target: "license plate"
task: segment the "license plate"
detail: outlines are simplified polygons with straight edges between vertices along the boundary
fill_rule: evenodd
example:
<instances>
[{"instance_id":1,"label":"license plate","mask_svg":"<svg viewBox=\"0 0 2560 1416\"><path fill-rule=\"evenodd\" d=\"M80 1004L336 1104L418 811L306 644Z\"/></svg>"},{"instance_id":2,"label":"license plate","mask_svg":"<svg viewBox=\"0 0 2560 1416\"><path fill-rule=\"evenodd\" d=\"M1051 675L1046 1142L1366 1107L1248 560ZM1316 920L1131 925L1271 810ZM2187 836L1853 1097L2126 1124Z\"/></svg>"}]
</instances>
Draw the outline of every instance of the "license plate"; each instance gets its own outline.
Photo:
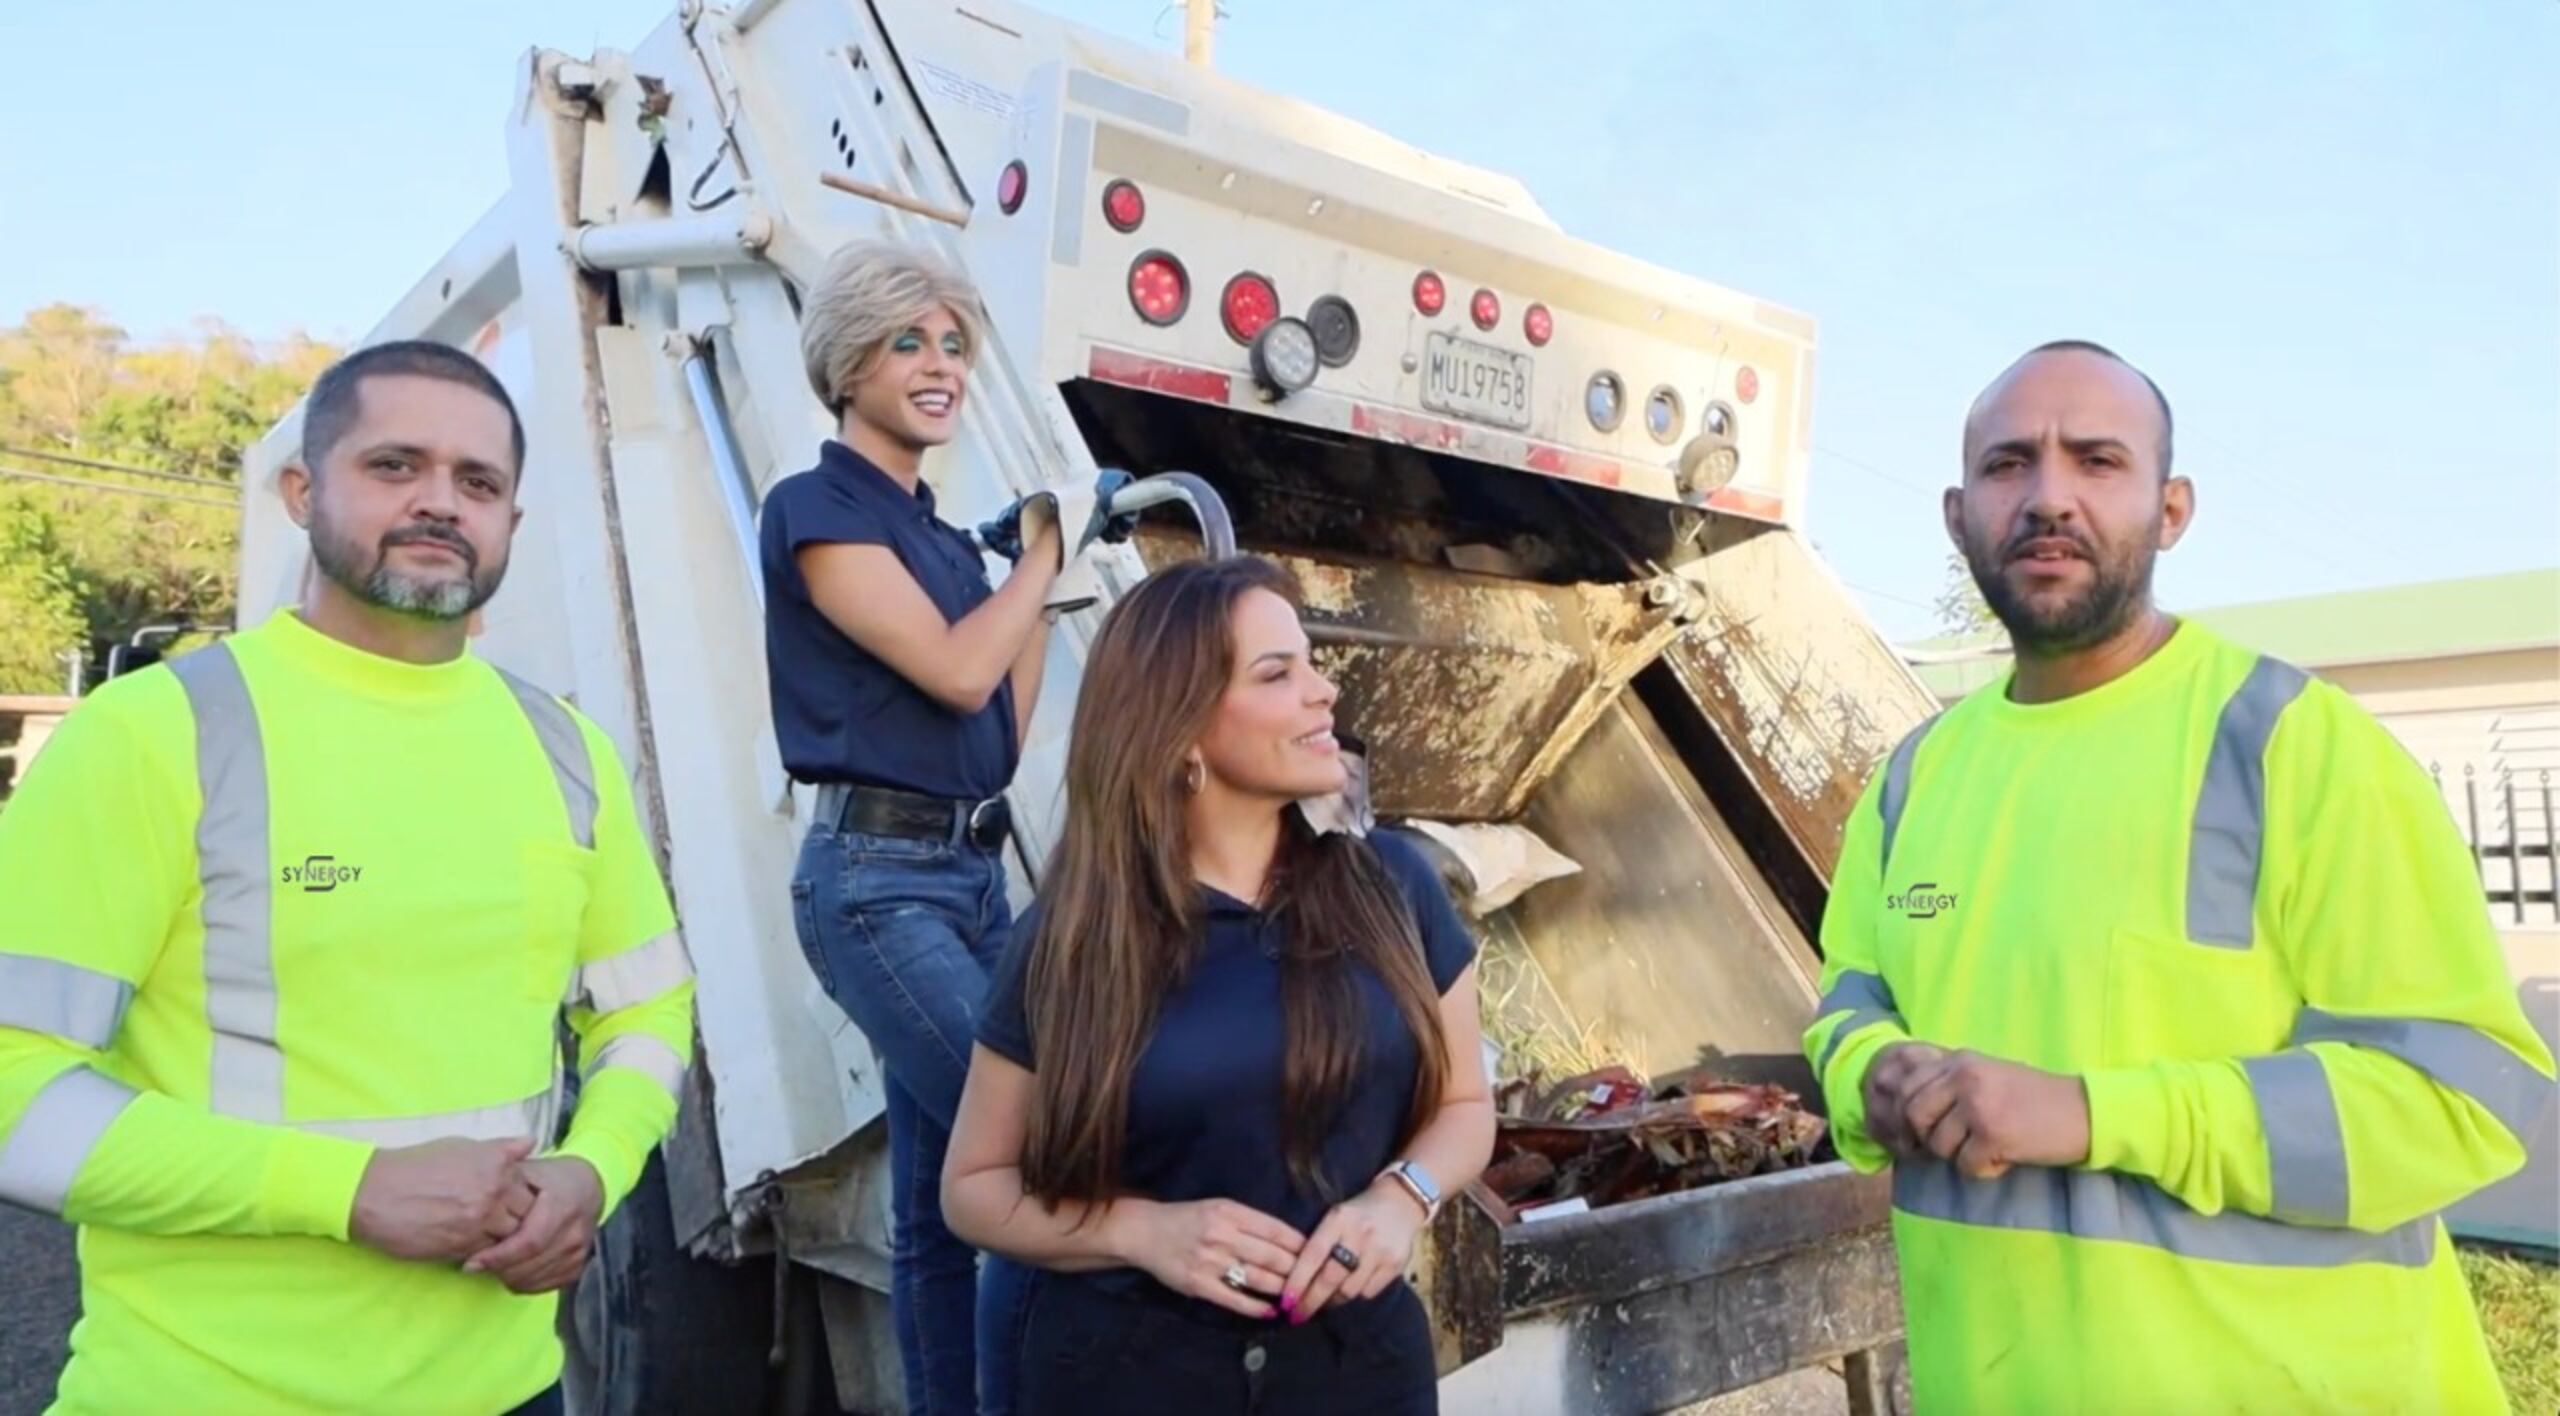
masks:
<instances>
[{"instance_id":1,"label":"license plate","mask_svg":"<svg viewBox=\"0 0 2560 1416\"><path fill-rule=\"evenodd\" d=\"M1532 361L1529 356L1465 340L1449 334L1434 332L1428 334L1423 372L1422 403L1428 409L1502 427L1521 430L1529 428Z\"/></svg>"}]
</instances>

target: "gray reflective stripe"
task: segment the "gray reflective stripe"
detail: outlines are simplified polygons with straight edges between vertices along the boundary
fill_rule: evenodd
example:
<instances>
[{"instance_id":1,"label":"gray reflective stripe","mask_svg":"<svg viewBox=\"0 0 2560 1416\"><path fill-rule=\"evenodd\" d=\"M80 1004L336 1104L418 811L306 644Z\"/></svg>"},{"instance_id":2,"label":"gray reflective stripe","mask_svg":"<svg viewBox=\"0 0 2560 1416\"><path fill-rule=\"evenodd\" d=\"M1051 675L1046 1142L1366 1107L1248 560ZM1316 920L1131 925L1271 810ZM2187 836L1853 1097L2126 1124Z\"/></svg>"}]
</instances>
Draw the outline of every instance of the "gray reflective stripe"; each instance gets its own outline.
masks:
<instances>
[{"instance_id":1,"label":"gray reflective stripe","mask_svg":"<svg viewBox=\"0 0 2560 1416\"><path fill-rule=\"evenodd\" d=\"M88 1048L104 1050L113 1040L133 995L132 986L117 978L59 960L0 952L0 1025L42 1033Z\"/></svg>"},{"instance_id":2,"label":"gray reflective stripe","mask_svg":"<svg viewBox=\"0 0 2560 1416\"><path fill-rule=\"evenodd\" d=\"M572 999L600 1012L610 1012L649 1001L690 980L694 973L680 939L672 930L624 952L584 965L577 971Z\"/></svg>"},{"instance_id":3,"label":"gray reflective stripe","mask_svg":"<svg viewBox=\"0 0 2560 1416\"><path fill-rule=\"evenodd\" d=\"M33 1095L0 1149L0 1201L60 1216L75 1178L104 1133L135 1095L134 1091L83 1065L61 1072Z\"/></svg>"},{"instance_id":4,"label":"gray reflective stripe","mask_svg":"<svg viewBox=\"0 0 2560 1416\"><path fill-rule=\"evenodd\" d=\"M1889 864L1892 847L1908 798L1913 765L1920 743L1942 714L1934 714L1903 739L1889 758L1884 782L1879 794L1878 804L1881 821L1879 870Z\"/></svg>"},{"instance_id":5,"label":"gray reflective stripe","mask_svg":"<svg viewBox=\"0 0 2560 1416\"><path fill-rule=\"evenodd\" d=\"M282 1120L282 1056L276 1045L276 1003L271 951L270 809L261 735L253 701L230 646L217 643L169 662L185 690L194 717L201 810L195 831L202 898L206 1011L213 1037L209 1097L212 1110L264 1123Z\"/></svg>"},{"instance_id":6,"label":"gray reflective stripe","mask_svg":"<svg viewBox=\"0 0 2560 1416\"><path fill-rule=\"evenodd\" d=\"M1888 985L1876 974L1856 970L1844 970L1817 1004L1817 1018L1846 1009L1855 1010L1835 1027L1814 1067L1817 1077L1826 1072L1835 1054L1850 1034L1873 1023L1889 1022L1899 1026L1903 1024Z\"/></svg>"},{"instance_id":7,"label":"gray reflective stripe","mask_svg":"<svg viewBox=\"0 0 2560 1416\"><path fill-rule=\"evenodd\" d=\"M2208 1215L2197 1212L2149 1181L2117 1173L2019 1167L1992 1181L1965 1180L1947 1161L1896 1162L1893 1184L1895 1208L1918 1217L1982 1227L2066 1234L2082 1240L2121 1242L2173 1252L2183 1257L2265 1267L2322 1268L2369 1262L2421 1268L2433 1259L2438 1220L2428 1215L2378 1235L2340 1228L2298 1226L2233 1212Z\"/></svg>"},{"instance_id":8,"label":"gray reflective stripe","mask_svg":"<svg viewBox=\"0 0 2560 1416\"><path fill-rule=\"evenodd\" d=\"M635 1070L647 1076L670 1094L679 1096L685 1069L684 1061L675 1049L663 1040L646 1034L626 1034L607 1041L584 1070L583 1075L589 1079L607 1067Z\"/></svg>"},{"instance_id":9,"label":"gray reflective stripe","mask_svg":"<svg viewBox=\"0 0 2560 1416\"><path fill-rule=\"evenodd\" d=\"M528 717L548 759L565 804L572 838L580 847L592 848L599 798L585 739L569 711L552 695L500 669L499 673Z\"/></svg>"},{"instance_id":10,"label":"gray reflective stripe","mask_svg":"<svg viewBox=\"0 0 2560 1416\"><path fill-rule=\"evenodd\" d=\"M404 1147L442 1139L483 1140L542 1139L543 1123L552 1096L547 1092L517 1101L464 1111L410 1117L292 1122L293 1129L368 1143L381 1147Z\"/></svg>"},{"instance_id":11,"label":"gray reflective stripe","mask_svg":"<svg viewBox=\"0 0 2560 1416\"><path fill-rule=\"evenodd\" d=\"M2273 1216L2297 1225L2340 1227L2348 1224L2350 1197L2348 1164L2340 1122L2328 1077L2317 1056L2297 1048L2277 1055L2244 1058L2242 1063L2256 1101L2270 1159Z\"/></svg>"},{"instance_id":12,"label":"gray reflective stripe","mask_svg":"<svg viewBox=\"0 0 2560 1416\"><path fill-rule=\"evenodd\" d=\"M2343 1016L2307 1008L2297 1018L2292 1040L2296 1046L2322 1041L2353 1043L2387 1053L2422 1071L2439 1084L2463 1093L2491 1112L2520 1141L2527 1136L2560 1089L2515 1053L2485 1033L2466 1025L2435 1020Z\"/></svg>"},{"instance_id":13,"label":"gray reflective stripe","mask_svg":"<svg viewBox=\"0 0 2560 1416\"><path fill-rule=\"evenodd\" d=\"M2308 679L2302 671L2272 658L2261 657L2220 714L2196 806L2191 834L2186 906L2188 938L2200 943L2244 949L2252 944L2254 906L2263 846L2266 750L2282 711L2305 689Z\"/></svg>"}]
</instances>

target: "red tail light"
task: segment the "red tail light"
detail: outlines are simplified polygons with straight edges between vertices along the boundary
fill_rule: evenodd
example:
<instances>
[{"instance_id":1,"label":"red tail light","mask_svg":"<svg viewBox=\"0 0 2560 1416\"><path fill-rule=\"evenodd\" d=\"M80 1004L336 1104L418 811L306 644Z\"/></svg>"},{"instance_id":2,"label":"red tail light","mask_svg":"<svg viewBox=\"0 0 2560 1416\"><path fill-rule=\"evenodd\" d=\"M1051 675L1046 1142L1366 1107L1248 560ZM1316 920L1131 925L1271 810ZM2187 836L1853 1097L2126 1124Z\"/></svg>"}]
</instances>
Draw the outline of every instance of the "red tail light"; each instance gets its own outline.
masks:
<instances>
[{"instance_id":1,"label":"red tail light","mask_svg":"<svg viewBox=\"0 0 2560 1416\"><path fill-rule=\"evenodd\" d=\"M1549 343L1554 333L1553 317L1549 309L1542 304L1533 304L1526 311L1524 317L1524 332L1529 343L1534 346L1542 347Z\"/></svg>"},{"instance_id":2,"label":"red tail light","mask_svg":"<svg viewBox=\"0 0 2560 1416\"><path fill-rule=\"evenodd\" d=\"M1190 289L1187 272L1177 258L1166 252L1152 251L1141 256L1131 267L1128 282L1130 299L1139 316L1150 325L1169 326L1180 320L1187 311Z\"/></svg>"},{"instance_id":3,"label":"red tail light","mask_svg":"<svg viewBox=\"0 0 2560 1416\"><path fill-rule=\"evenodd\" d=\"M1746 405L1754 402L1760 389L1760 381L1755 369L1745 364L1737 374L1735 384L1736 397Z\"/></svg>"},{"instance_id":4,"label":"red tail light","mask_svg":"<svg viewBox=\"0 0 2560 1416\"><path fill-rule=\"evenodd\" d=\"M1488 331L1493 330L1500 321L1501 311L1500 301L1490 290L1480 289L1474 294L1471 303L1471 317L1478 328Z\"/></svg>"},{"instance_id":5,"label":"red tail light","mask_svg":"<svg viewBox=\"0 0 2560 1416\"><path fill-rule=\"evenodd\" d=\"M1227 333L1240 344L1250 344L1281 312L1276 289L1268 278L1252 272L1243 272L1232 278L1225 287L1221 302L1221 317Z\"/></svg>"},{"instance_id":6,"label":"red tail light","mask_svg":"<svg viewBox=\"0 0 2560 1416\"><path fill-rule=\"evenodd\" d=\"M1416 309L1425 316L1437 316L1445 307L1447 293L1445 283L1437 273L1426 270L1417 275L1413 285L1413 299Z\"/></svg>"},{"instance_id":7,"label":"red tail light","mask_svg":"<svg viewBox=\"0 0 2560 1416\"><path fill-rule=\"evenodd\" d=\"M1027 166L1023 161L1015 160L1003 168L998 181L996 194L1000 210L1007 215L1017 213L1027 196Z\"/></svg>"},{"instance_id":8,"label":"red tail light","mask_svg":"<svg viewBox=\"0 0 2560 1416\"><path fill-rule=\"evenodd\" d=\"M1146 201L1140 189L1132 182L1123 179L1114 181L1106 187L1103 197L1103 209L1107 221L1114 229L1123 233L1134 232L1142 225L1146 214Z\"/></svg>"}]
</instances>

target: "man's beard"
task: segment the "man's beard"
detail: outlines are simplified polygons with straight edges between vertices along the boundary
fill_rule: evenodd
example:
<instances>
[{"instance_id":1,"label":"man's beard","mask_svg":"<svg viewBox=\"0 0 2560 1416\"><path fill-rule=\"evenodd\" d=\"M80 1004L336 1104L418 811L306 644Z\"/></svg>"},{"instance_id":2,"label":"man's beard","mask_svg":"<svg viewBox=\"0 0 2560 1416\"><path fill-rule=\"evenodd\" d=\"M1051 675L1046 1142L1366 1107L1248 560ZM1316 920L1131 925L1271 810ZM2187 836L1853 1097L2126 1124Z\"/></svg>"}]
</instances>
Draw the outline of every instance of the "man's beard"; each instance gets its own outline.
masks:
<instances>
[{"instance_id":1,"label":"man's beard","mask_svg":"<svg viewBox=\"0 0 2560 1416\"><path fill-rule=\"evenodd\" d=\"M414 523L386 535L369 560L352 537L342 536L327 515L325 498L315 498L312 505L311 542L316 564L333 582L363 602L392 612L437 622L461 619L487 602L499 587L507 567L504 559L483 571L477 553L459 533L439 530L431 523ZM394 546L420 541L452 548L463 560L462 574L438 576L402 572L391 567L388 554Z\"/></svg>"},{"instance_id":2,"label":"man's beard","mask_svg":"<svg viewBox=\"0 0 2560 1416\"><path fill-rule=\"evenodd\" d=\"M2161 521L2156 516L2139 537L2112 551L2079 532L2029 517L2004 545L1989 549L1969 537L1964 550L1968 567L1989 609L2007 630L2018 653L2047 655L2070 652L2103 642L2125 629L2148 605ZM2074 541L2092 570L2090 585L2073 597L2056 602L2049 596L2038 603L2012 588L2004 573L2014 551L2031 539L2061 537Z\"/></svg>"}]
</instances>

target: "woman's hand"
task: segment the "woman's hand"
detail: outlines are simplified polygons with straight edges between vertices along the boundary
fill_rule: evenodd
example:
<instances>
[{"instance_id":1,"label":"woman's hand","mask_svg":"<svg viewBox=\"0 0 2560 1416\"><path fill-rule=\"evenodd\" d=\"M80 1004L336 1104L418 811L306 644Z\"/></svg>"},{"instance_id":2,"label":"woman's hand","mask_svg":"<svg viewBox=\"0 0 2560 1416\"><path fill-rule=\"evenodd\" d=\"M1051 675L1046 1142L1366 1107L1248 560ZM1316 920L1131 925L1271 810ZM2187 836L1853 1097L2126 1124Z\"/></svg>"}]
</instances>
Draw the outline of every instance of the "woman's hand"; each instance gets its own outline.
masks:
<instances>
[{"instance_id":1,"label":"woman's hand","mask_svg":"<svg viewBox=\"0 0 2560 1416\"><path fill-rule=\"evenodd\" d=\"M1375 1297L1404 1275L1426 1218L1423 1208L1397 1181L1383 1176L1365 1192L1330 1211L1300 1251L1281 1294L1280 1307L1294 1326L1306 1321L1333 1300L1356 1301ZM1340 1247L1358 1260L1356 1266L1346 1267L1334 1251Z\"/></svg>"},{"instance_id":2,"label":"woman's hand","mask_svg":"<svg viewBox=\"0 0 2560 1416\"><path fill-rule=\"evenodd\" d=\"M1276 1315L1267 1295L1278 1294L1307 1241L1287 1224L1244 1205L1221 1199L1179 1203L1122 1200L1113 1209L1126 1215L1124 1251L1129 1260L1172 1291L1257 1319ZM1246 1292L1226 1282L1231 1269L1243 1270Z\"/></svg>"}]
</instances>

